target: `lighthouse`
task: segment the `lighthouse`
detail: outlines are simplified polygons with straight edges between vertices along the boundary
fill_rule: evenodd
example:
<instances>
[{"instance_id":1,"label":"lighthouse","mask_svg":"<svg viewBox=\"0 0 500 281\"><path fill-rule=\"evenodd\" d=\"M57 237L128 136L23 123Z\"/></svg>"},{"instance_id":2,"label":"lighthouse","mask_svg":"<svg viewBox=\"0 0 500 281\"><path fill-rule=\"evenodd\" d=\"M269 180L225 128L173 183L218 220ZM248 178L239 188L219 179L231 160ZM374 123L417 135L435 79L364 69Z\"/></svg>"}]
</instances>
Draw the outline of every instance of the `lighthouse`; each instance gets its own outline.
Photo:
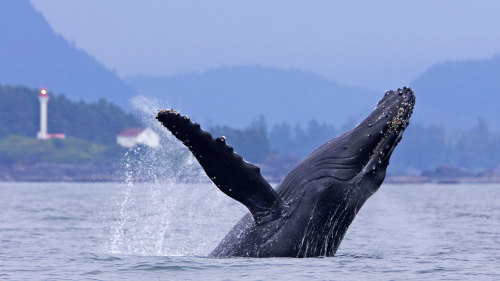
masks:
<instances>
[{"instance_id":1,"label":"lighthouse","mask_svg":"<svg viewBox=\"0 0 500 281\"><path fill-rule=\"evenodd\" d=\"M37 138L40 139L45 140L53 138L60 139L65 139L66 135L62 133L55 133L49 134L48 131L47 121L48 107L49 95L46 89L42 89L38 97L40 102L40 130L37 134Z\"/></svg>"},{"instance_id":2,"label":"lighthouse","mask_svg":"<svg viewBox=\"0 0 500 281\"><path fill-rule=\"evenodd\" d=\"M49 138L48 132L47 121L47 110L48 112L47 105L50 97L46 89L42 89L40 92L39 97L38 96L40 103L40 130L37 135L38 140L39 139L44 139L44 140Z\"/></svg>"}]
</instances>

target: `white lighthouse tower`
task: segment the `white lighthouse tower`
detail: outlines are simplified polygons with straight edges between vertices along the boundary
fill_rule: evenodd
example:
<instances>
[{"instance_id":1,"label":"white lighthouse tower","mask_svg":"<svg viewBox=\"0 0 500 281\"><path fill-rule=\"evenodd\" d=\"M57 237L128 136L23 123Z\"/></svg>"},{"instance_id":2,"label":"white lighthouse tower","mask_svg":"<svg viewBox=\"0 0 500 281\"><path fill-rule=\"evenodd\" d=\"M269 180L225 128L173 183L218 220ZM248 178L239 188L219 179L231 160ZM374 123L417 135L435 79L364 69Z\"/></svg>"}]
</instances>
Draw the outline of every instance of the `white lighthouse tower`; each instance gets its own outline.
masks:
<instances>
[{"instance_id":1,"label":"white lighthouse tower","mask_svg":"<svg viewBox=\"0 0 500 281\"><path fill-rule=\"evenodd\" d=\"M47 105L50 97L46 89L42 89L39 95L40 107L40 130L37 135L38 140L39 139L45 139L43 140L49 139L47 123Z\"/></svg>"}]
</instances>

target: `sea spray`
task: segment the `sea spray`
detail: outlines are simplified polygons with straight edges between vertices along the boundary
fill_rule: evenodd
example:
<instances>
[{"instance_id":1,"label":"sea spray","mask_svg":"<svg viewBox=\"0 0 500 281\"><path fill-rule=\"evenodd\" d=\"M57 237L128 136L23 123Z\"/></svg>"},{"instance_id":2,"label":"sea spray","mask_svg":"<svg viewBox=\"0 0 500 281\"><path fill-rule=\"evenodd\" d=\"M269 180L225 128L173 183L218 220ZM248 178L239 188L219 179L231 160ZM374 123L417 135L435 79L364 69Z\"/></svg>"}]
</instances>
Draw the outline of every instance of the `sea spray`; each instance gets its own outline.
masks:
<instances>
[{"instance_id":1,"label":"sea spray","mask_svg":"<svg viewBox=\"0 0 500 281\"><path fill-rule=\"evenodd\" d=\"M122 159L122 164L125 180L119 193L110 204L112 219L108 220L113 222L108 228L105 250L115 255L173 256L184 255L207 255L223 237L214 236L213 233L221 233L213 229L222 227L218 222L221 212L227 209L227 204L240 209L228 228L246 211L224 196L208 179L192 155L165 129L154 118L159 109L166 108L157 101L140 96L132 100L137 115L144 126L152 129L161 136L161 145L157 149L141 145L131 148Z\"/></svg>"}]
</instances>

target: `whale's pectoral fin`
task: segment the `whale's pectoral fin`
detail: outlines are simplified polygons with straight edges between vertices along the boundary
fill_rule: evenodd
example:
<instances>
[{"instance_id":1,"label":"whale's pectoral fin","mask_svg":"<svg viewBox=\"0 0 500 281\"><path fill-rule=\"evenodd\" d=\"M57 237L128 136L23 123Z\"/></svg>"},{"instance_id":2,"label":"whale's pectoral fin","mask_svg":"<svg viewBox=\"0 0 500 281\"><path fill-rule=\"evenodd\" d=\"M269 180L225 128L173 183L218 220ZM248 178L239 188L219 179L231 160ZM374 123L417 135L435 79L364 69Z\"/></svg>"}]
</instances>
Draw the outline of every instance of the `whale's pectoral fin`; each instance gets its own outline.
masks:
<instances>
[{"instance_id":1,"label":"whale's pectoral fin","mask_svg":"<svg viewBox=\"0 0 500 281\"><path fill-rule=\"evenodd\" d=\"M260 175L260 168L243 160L241 156L233 152L233 148L225 143L225 137L214 139L209 133L201 129L199 124L191 122L187 116L183 116L174 110L161 110L156 117L163 125L191 151L209 177L222 192L245 205L249 209L253 216L256 223L261 224L275 219L280 216L284 211L284 203L267 181Z\"/></svg>"}]
</instances>

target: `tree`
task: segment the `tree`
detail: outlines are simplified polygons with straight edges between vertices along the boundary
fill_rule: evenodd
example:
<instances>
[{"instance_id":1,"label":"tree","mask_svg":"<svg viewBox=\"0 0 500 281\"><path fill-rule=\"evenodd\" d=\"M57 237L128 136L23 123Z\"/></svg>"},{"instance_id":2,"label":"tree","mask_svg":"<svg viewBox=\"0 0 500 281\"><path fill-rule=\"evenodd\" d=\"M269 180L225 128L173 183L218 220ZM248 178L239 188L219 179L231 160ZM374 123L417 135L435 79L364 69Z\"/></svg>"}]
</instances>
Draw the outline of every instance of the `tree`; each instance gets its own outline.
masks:
<instances>
[{"instance_id":1,"label":"tree","mask_svg":"<svg viewBox=\"0 0 500 281\"><path fill-rule=\"evenodd\" d=\"M217 126L209 128L209 130L214 137L225 136L228 144L233 146L236 152L249 161L258 163L264 161L271 153L270 144L267 132L267 125L264 117L260 116L258 120L254 121L250 126L244 129L237 129L226 126Z\"/></svg>"}]
</instances>

